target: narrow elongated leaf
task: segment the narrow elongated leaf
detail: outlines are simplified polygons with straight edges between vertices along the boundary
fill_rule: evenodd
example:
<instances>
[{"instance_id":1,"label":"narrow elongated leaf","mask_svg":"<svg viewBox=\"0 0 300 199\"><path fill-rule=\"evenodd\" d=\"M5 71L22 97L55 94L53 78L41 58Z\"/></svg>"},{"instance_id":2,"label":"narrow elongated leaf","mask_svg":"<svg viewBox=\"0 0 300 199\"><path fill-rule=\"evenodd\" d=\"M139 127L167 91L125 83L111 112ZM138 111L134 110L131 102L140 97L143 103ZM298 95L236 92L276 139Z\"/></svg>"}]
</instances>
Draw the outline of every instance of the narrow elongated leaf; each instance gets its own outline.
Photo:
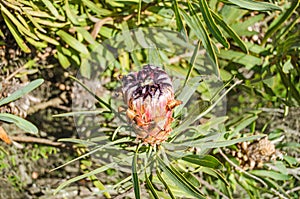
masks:
<instances>
[{"instance_id":1,"label":"narrow elongated leaf","mask_svg":"<svg viewBox=\"0 0 300 199\"><path fill-rule=\"evenodd\" d=\"M18 13L15 14L15 15L17 18L25 28L29 30L30 29L28 23L23 17L23 16Z\"/></svg>"},{"instance_id":2,"label":"narrow elongated leaf","mask_svg":"<svg viewBox=\"0 0 300 199\"><path fill-rule=\"evenodd\" d=\"M174 131L173 136L177 135L179 133L188 127L188 126L208 113L226 96L228 92L236 86L236 85L241 83L241 81L238 81L233 85L220 96L213 104L209 104L208 102L204 101L200 108L196 108L193 113L189 114L189 116L177 127L172 131Z\"/></svg>"},{"instance_id":3,"label":"narrow elongated leaf","mask_svg":"<svg viewBox=\"0 0 300 199\"><path fill-rule=\"evenodd\" d=\"M189 69L187 74L186 77L184 84L184 86L185 86L190 77L193 70L195 61L197 57L201 42L200 43L200 39L197 43L197 45L194 50L193 54L191 58L191 60L189 64Z\"/></svg>"},{"instance_id":4,"label":"narrow elongated leaf","mask_svg":"<svg viewBox=\"0 0 300 199\"><path fill-rule=\"evenodd\" d=\"M79 41L71 35L62 30L58 30L56 34L62 38L62 40L63 40L70 46L74 49L84 54L88 54L89 52L86 46Z\"/></svg>"},{"instance_id":5,"label":"narrow elongated leaf","mask_svg":"<svg viewBox=\"0 0 300 199\"><path fill-rule=\"evenodd\" d=\"M108 142L107 144L98 146L94 149L74 159L70 160L70 161L51 170L49 171L53 171L63 167L71 163L88 156L104 148L106 148L113 145L121 143L130 142L130 139L128 138L122 138L117 140L116 140L112 142ZM87 146L92 146L96 144L92 141L84 141L75 139L71 139L65 138L66 139L61 139L58 141L65 141L77 143L81 144L85 144ZM131 156L127 157L130 158L131 158ZM100 141L102 140L97 140ZM103 137L102 139L104 139ZM108 139L107 137L106 139Z\"/></svg>"},{"instance_id":6,"label":"narrow elongated leaf","mask_svg":"<svg viewBox=\"0 0 300 199\"><path fill-rule=\"evenodd\" d=\"M291 179L291 176L280 173L274 171L260 170L252 170L250 173L254 174L258 176L264 177L268 177L274 179L274 180L278 180L282 181Z\"/></svg>"},{"instance_id":7,"label":"narrow elongated leaf","mask_svg":"<svg viewBox=\"0 0 300 199\"><path fill-rule=\"evenodd\" d=\"M98 5L89 0L82 0L83 3L90 9L98 15L102 16L106 16L111 14L111 11L106 9L102 8Z\"/></svg>"},{"instance_id":8,"label":"narrow elongated leaf","mask_svg":"<svg viewBox=\"0 0 300 199\"><path fill-rule=\"evenodd\" d=\"M16 29L14 25L12 23L8 18L7 16L2 13L3 18L5 22L11 33L15 39L18 45L25 53L29 53L31 52L30 48L26 45L25 41L24 41L19 33Z\"/></svg>"},{"instance_id":9,"label":"narrow elongated leaf","mask_svg":"<svg viewBox=\"0 0 300 199\"><path fill-rule=\"evenodd\" d=\"M57 18L59 18L59 14L57 10L52 3L48 0L42 0L42 1L49 10L51 13L52 14Z\"/></svg>"},{"instance_id":10,"label":"narrow elongated leaf","mask_svg":"<svg viewBox=\"0 0 300 199\"><path fill-rule=\"evenodd\" d=\"M124 40L125 45L126 47L125 46L126 51L129 51L130 52L134 50L134 42L130 31L128 25L126 21L125 20L122 24L122 32Z\"/></svg>"},{"instance_id":11,"label":"narrow elongated leaf","mask_svg":"<svg viewBox=\"0 0 300 199\"><path fill-rule=\"evenodd\" d=\"M46 48L48 46L47 42L43 41L42 42L38 41L35 40L30 37L25 37L26 41L28 41L28 43L29 43L35 47L39 49L40 48Z\"/></svg>"},{"instance_id":12,"label":"narrow elongated leaf","mask_svg":"<svg viewBox=\"0 0 300 199\"><path fill-rule=\"evenodd\" d=\"M187 155L189 156L184 156L182 159L188 162L199 165L199 166L203 166L213 168L218 168L222 166L223 166L221 162L217 159L214 157L210 155L198 156L200 155Z\"/></svg>"},{"instance_id":13,"label":"narrow elongated leaf","mask_svg":"<svg viewBox=\"0 0 300 199\"><path fill-rule=\"evenodd\" d=\"M277 10L281 10L282 9L278 6L274 4L263 2L256 1L250 0L227 0L230 2L242 8L250 10L265 11Z\"/></svg>"},{"instance_id":14,"label":"narrow elongated leaf","mask_svg":"<svg viewBox=\"0 0 300 199\"><path fill-rule=\"evenodd\" d=\"M80 73L83 77L90 78L91 76L92 71L92 67L89 60L91 60L85 56L86 55L80 54L80 58L81 62L80 67Z\"/></svg>"},{"instance_id":15,"label":"narrow elongated leaf","mask_svg":"<svg viewBox=\"0 0 300 199\"><path fill-rule=\"evenodd\" d=\"M15 18L15 16L11 14L11 12L6 9L1 3L0 5L3 17L5 14L17 28L20 32L26 34L28 36L33 38L34 39L38 40L38 39L35 34L33 34L30 30L25 28L19 21L19 20Z\"/></svg>"},{"instance_id":16,"label":"narrow elongated leaf","mask_svg":"<svg viewBox=\"0 0 300 199\"><path fill-rule=\"evenodd\" d=\"M170 179L171 180L179 187L187 193L192 196L198 199L205 199L204 195L195 187L181 174L175 168L170 165L171 166L167 166L159 157L158 159L159 165L160 167Z\"/></svg>"},{"instance_id":17,"label":"narrow elongated leaf","mask_svg":"<svg viewBox=\"0 0 300 199\"><path fill-rule=\"evenodd\" d=\"M75 15L72 11L72 10L69 5L69 0L65 0L65 12L66 10L67 19L69 19L73 24L78 25L79 25L78 19L77 21L78 16Z\"/></svg>"},{"instance_id":18,"label":"narrow elongated leaf","mask_svg":"<svg viewBox=\"0 0 300 199\"><path fill-rule=\"evenodd\" d=\"M163 184L167 190L171 198L172 199L176 199L172 191L169 187L165 180L163 178L160 173L160 171L159 171L156 173L158 178Z\"/></svg>"},{"instance_id":19,"label":"narrow elongated leaf","mask_svg":"<svg viewBox=\"0 0 300 199\"><path fill-rule=\"evenodd\" d=\"M66 117L70 116L83 115L91 115L100 114L104 112L105 110L103 109L101 110L97 110L87 111L89 110L83 111L76 111L72 112L64 113L53 115L51 116L54 117Z\"/></svg>"},{"instance_id":20,"label":"narrow elongated leaf","mask_svg":"<svg viewBox=\"0 0 300 199\"><path fill-rule=\"evenodd\" d=\"M140 25L141 21L141 16L142 4L142 0L139 0L138 3L138 23L136 24Z\"/></svg>"},{"instance_id":21,"label":"narrow elongated leaf","mask_svg":"<svg viewBox=\"0 0 300 199\"><path fill-rule=\"evenodd\" d=\"M228 181L227 183L226 177L222 174L224 173L219 172L218 170L206 167L202 167L204 168L201 168L201 172L202 171L221 180L224 184L228 186L230 185Z\"/></svg>"},{"instance_id":22,"label":"narrow elongated leaf","mask_svg":"<svg viewBox=\"0 0 300 199\"><path fill-rule=\"evenodd\" d=\"M232 38L239 46L244 52L248 54L248 49L246 45L245 44L234 30L225 22L224 21L222 18L211 10L212 15L214 18L217 24L219 24Z\"/></svg>"},{"instance_id":23,"label":"narrow elongated leaf","mask_svg":"<svg viewBox=\"0 0 300 199\"><path fill-rule=\"evenodd\" d=\"M38 130L36 126L30 122L24 119L14 115L7 113L0 113L0 121L4 121L6 122L13 123L23 130L29 133L33 134L37 134L38 132Z\"/></svg>"},{"instance_id":24,"label":"narrow elongated leaf","mask_svg":"<svg viewBox=\"0 0 300 199\"><path fill-rule=\"evenodd\" d=\"M218 53L219 58L226 59L224 60L229 60L233 62L245 65L248 70L254 67L254 66L262 64L262 59L259 57L254 56L249 54L246 54L244 53L231 50L222 50L221 48L220 53L219 55Z\"/></svg>"},{"instance_id":25,"label":"narrow elongated leaf","mask_svg":"<svg viewBox=\"0 0 300 199\"><path fill-rule=\"evenodd\" d=\"M80 180L90 176L95 175L102 172L108 170L106 169L114 168L114 167L116 163L112 163L105 165L101 167L89 172L75 177L62 183L55 189L54 194L58 193L60 190L72 183Z\"/></svg>"},{"instance_id":26,"label":"narrow elongated leaf","mask_svg":"<svg viewBox=\"0 0 300 199\"><path fill-rule=\"evenodd\" d=\"M192 6L188 1L188 5L191 17L183 10L180 10L180 12L183 17L187 23L195 33L198 38L202 41L205 49L206 49L209 56L211 60L215 65L215 74L219 75L219 68L216 54L212 43L209 37L208 33L204 27L204 26L199 18L199 17L192 7Z\"/></svg>"},{"instance_id":27,"label":"narrow elongated leaf","mask_svg":"<svg viewBox=\"0 0 300 199\"><path fill-rule=\"evenodd\" d=\"M107 190L105 186L103 184L99 179L99 178L94 175L92 175L89 177L91 181L92 181L94 186L98 188L99 190L103 192L104 196L107 198L111 198L111 194L110 196L109 192L105 191Z\"/></svg>"},{"instance_id":28,"label":"narrow elongated leaf","mask_svg":"<svg viewBox=\"0 0 300 199\"><path fill-rule=\"evenodd\" d=\"M190 80L188 85L186 85L183 87L181 92L177 98L177 99L182 101L181 107L180 105L177 109L176 108L174 114L175 116L179 114L180 112L188 102L197 89L201 83L201 81L202 77L198 76L191 79Z\"/></svg>"},{"instance_id":29,"label":"narrow elongated leaf","mask_svg":"<svg viewBox=\"0 0 300 199\"><path fill-rule=\"evenodd\" d=\"M199 142L197 141L196 141L185 143L180 144L180 145L191 146L195 146L199 147L204 150L205 149L213 148L224 147L233 145L237 143L254 140L264 137L264 135L256 135L252 136L245 137L229 140L223 141L219 141L203 143L204 142L200 140Z\"/></svg>"},{"instance_id":30,"label":"narrow elongated leaf","mask_svg":"<svg viewBox=\"0 0 300 199\"><path fill-rule=\"evenodd\" d=\"M0 106L1 106L10 102L16 100L26 94L33 90L42 84L45 81L42 79L38 79L31 82L25 86L19 89L13 93L9 96L0 100Z\"/></svg>"},{"instance_id":31,"label":"narrow elongated leaf","mask_svg":"<svg viewBox=\"0 0 300 199\"><path fill-rule=\"evenodd\" d=\"M152 183L149 179L146 172L145 173L146 184L154 198L156 199L160 199L159 198L158 194L157 194L155 189L154 188Z\"/></svg>"},{"instance_id":32,"label":"narrow elongated leaf","mask_svg":"<svg viewBox=\"0 0 300 199\"><path fill-rule=\"evenodd\" d=\"M70 24L70 22L68 22L62 23L49 20L36 17L33 17L33 21L34 20L38 23L43 25L57 28L61 28L65 27L65 26Z\"/></svg>"},{"instance_id":33,"label":"narrow elongated leaf","mask_svg":"<svg viewBox=\"0 0 300 199\"><path fill-rule=\"evenodd\" d=\"M76 31L82 35L85 40L91 44L95 44L96 42L94 38L92 36L85 28L81 27L75 27Z\"/></svg>"},{"instance_id":34,"label":"narrow elongated leaf","mask_svg":"<svg viewBox=\"0 0 300 199\"><path fill-rule=\"evenodd\" d=\"M39 11L33 10L31 9L33 8L27 7L23 7L22 9L25 13L25 11L30 15L33 17L43 18L47 18L50 19L55 20L55 17L54 17L50 15L46 12L38 10Z\"/></svg>"},{"instance_id":35,"label":"narrow elongated leaf","mask_svg":"<svg viewBox=\"0 0 300 199\"><path fill-rule=\"evenodd\" d=\"M276 66L278 71L279 71L279 72L282 82L286 88L289 93L290 91L290 93L295 100L297 101L298 105L300 105L300 95L299 91L296 87L291 81L291 79L288 75L283 72L281 67L277 64Z\"/></svg>"},{"instance_id":36,"label":"narrow elongated leaf","mask_svg":"<svg viewBox=\"0 0 300 199\"><path fill-rule=\"evenodd\" d=\"M26 13L26 9L24 12L25 14L35 27L40 31L44 33L48 32L40 26L33 18L30 14L29 15L27 11Z\"/></svg>"},{"instance_id":37,"label":"narrow elongated leaf","mask_svg":"<svg viewBox=\"0 0 300 199\"><path fill-rule=\"evenodd\" d=\"M225 38L220 30L216 24L213 18L207 3L206 0L201 0L199 1L200 9L201 11L204 19L207 25L211 32L214 36L225 48L229 48L229 44L226 38Z\"/></svg>"},{"instance_id":38,"label":"narrow elongated leaf","mask_svg":"<svg viewBox=\"0 0 300 199\"><path fill-rule=\"evenodd\" d=\"M180 33L185 39L187 42L188 40L188 36L186 30L182 21L181 15L180 15L179 11L178 4L177 0L172 0L172 7L174 11L176 20L177 28Z\"/></svg>"},{"instance_id":39,"label":"narrow elongated leaf","mask_svg":"<svg viewBox=\"0 0 300 199\"><path fill-rule=\"evenodd\" d=\"M234 127L234 131L232 135L232 136L237 135L240 131L244 129L252 123L257 120L258 116L256 115L253 116L248 118L243 119L238 125Z\"/></svg>"},{"instance_id":40,"label":"narrow elongated leaf","mask_svg":"<svg viewBox=\"0 0 300 199\"><path fill-rule=\"evenodd\" d=\"M136 199L140 199L141 198L140 195L140 188L138 176L137 171L137 152L136 152L133 158L132 165L132 174L133 184L135 196Z\"/></svg>"},{"instance_id":41,"label":"narrow elongated leaf","mask_svg":"<svg viewBox=\"0 0 300 199\"><path fill-rule=\"evenodd\" d=\"M96 100L97 100L101 103L107 108L111 111L113 111L113 110L110 105L103 100L92 92L87 86L82 83L76 78L72 76L69 77L71 78L81 85L82 87L92 95L94 96Z\"/></svg>"},{"instance_id":42,"label":"narrow elongated leaf","mask_svg":"<svg viewBox=\"0 0 300 199\"><path fill-rule=\"evenodd\" d=\"M299 5L299 1L297 0L293 0L295 1L291 1L291 7L280 15L279 18L280 18L266 33L262 41L262 44L265 44L268 38L281 27L282 24L290 18L292 14L296 9Z\"/></svg>"},{"instance_id":43,"label":"narrow elongated leaf","mask_svg":"<svg viewBox=\"0 0 300 199\"><path fill-rule=\"evenodd\" d=\"M57 56L58 60L60 64L64 69L68 68L71 64L67 57L59 50L59 49L58 47Z\"/></svg>"},{"instance_id":44,"label":"narrow elongated leaf","mask_svg":"<svg viewBox=\"0 0 300 199\"><path fill-rule=\"evenodd\" d=\"M44 34L43 34L36 30L35 32L36 34L40 39L45 41L49 43L58 46L56 45L60 45L60 44L57 40L50 37Z\"/></svg>"},{"instance_id":45,"label":"narrow elongated leaf","mask_svg":"<svg viewBox=\"0 0 300 199\"><path fill-rule=\"evenodd\" d=\"M5 4L8 8L12 8L12 9L17 11L20 12L21 12L21 11L20 7L23 6L22 4L17 2L13 2L13 4L12 4L7 1L2 1L1 3Z\"/></svg>"}]
</instances>

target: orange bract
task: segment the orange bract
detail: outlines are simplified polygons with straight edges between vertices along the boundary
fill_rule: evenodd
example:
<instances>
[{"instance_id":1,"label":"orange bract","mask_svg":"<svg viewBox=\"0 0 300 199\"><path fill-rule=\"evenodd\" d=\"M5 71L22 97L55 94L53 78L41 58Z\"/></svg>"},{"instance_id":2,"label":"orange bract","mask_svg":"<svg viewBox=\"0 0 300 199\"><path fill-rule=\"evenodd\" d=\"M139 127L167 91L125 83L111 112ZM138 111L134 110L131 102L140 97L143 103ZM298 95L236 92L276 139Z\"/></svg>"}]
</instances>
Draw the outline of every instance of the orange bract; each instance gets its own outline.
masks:
<instances>
[{"instance_id":1,"label":"orange bract","mask_svg":"<svg viewBox=\"0 0 300 199\"><path fill-rule=\"evenodd\" d=\"M2 129L4 128L0 126L0 139L2 140L7 144L12 144L12 141L11 140L4 129Z\"/></svg>"}]
</instances>

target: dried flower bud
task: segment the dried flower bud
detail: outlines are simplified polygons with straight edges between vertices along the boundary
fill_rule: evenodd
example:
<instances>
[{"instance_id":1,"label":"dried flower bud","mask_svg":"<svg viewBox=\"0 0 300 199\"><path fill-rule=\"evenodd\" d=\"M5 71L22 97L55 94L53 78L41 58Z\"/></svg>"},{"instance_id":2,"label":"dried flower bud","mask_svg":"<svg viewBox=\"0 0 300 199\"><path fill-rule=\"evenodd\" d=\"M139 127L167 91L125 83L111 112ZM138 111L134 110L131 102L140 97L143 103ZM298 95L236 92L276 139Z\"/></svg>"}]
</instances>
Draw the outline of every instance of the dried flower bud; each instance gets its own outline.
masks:
<instances>
[{"instance_id":1,"label":"dried flower bud","mask_svg":"<svg viewBox=\"0 0 300 199\"><path fill-rule=\"evenodd\" d=\"M145 65L141 71L130 73L122 78L123 85L122 89L124 100L128 107L126 113L129 120L134 128L138 138L143 140L144 143L148 143L152 145L159 144L165 141L168 137L171 131L171 124L173 120L172 113L173 113L173 109L181 103L180 101L174 99L174 91L171 80L165 71L158 67L150 65Z\"/></svg>"}]
</instances>

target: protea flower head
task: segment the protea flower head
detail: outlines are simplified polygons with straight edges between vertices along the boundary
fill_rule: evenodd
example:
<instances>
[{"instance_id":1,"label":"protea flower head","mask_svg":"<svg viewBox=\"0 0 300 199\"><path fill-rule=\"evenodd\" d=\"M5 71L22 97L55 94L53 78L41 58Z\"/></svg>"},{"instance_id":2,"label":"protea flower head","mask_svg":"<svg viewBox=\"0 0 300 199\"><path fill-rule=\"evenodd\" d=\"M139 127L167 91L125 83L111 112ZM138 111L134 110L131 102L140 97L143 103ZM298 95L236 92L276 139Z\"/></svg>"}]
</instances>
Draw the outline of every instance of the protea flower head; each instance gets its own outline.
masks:
<instances>
[{"instance_id":1,"label":"protea flower head","mask_svg":"<svg viewBox=\"0 0 300 199\"><path fill-rule=\"evenodd\" d=\"M152 65L145 65L143 69L137 72L132 72L122 78L123 85L122 89L124 100L128 107L126 114L128 119L132 125L137 135L137 138L142 140L145 143L153 145L160 144L167 139L171 131L171 124L173 120L172 114L175 107L182 103L181 101L175 100L174 97L174 91L171 80L167 73L160 68Z\"/></svg>"}]
</instances>

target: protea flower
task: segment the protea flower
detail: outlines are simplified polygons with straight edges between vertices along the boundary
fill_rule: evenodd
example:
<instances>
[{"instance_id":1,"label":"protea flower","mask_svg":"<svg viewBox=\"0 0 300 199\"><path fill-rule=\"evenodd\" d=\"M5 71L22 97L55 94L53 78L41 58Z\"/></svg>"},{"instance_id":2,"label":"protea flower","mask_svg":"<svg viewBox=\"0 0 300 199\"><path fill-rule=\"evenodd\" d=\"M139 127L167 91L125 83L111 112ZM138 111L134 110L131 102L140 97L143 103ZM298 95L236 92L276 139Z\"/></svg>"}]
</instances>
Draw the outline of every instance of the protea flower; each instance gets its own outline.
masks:
<instances>
[{"instance_id":1,"label":"protea flower","mask_svg":"<svg viewBox=\"0 0 300 199\"><path fill-rule=\"evenodd\" d=\"M174 97L174 91L171 80L165 71L158 67L150 65L145 65L143 69L137 72L132 72L122 78L123 87L122 89L124 100L128 107L126 114L136 133L138 139L141 139L145 143L153 145L160 144L167 139L171 131L171 124L173 120L172 114L175 107L182 103L181 101L175 100Z\"/></svg>"}]
</instances>

